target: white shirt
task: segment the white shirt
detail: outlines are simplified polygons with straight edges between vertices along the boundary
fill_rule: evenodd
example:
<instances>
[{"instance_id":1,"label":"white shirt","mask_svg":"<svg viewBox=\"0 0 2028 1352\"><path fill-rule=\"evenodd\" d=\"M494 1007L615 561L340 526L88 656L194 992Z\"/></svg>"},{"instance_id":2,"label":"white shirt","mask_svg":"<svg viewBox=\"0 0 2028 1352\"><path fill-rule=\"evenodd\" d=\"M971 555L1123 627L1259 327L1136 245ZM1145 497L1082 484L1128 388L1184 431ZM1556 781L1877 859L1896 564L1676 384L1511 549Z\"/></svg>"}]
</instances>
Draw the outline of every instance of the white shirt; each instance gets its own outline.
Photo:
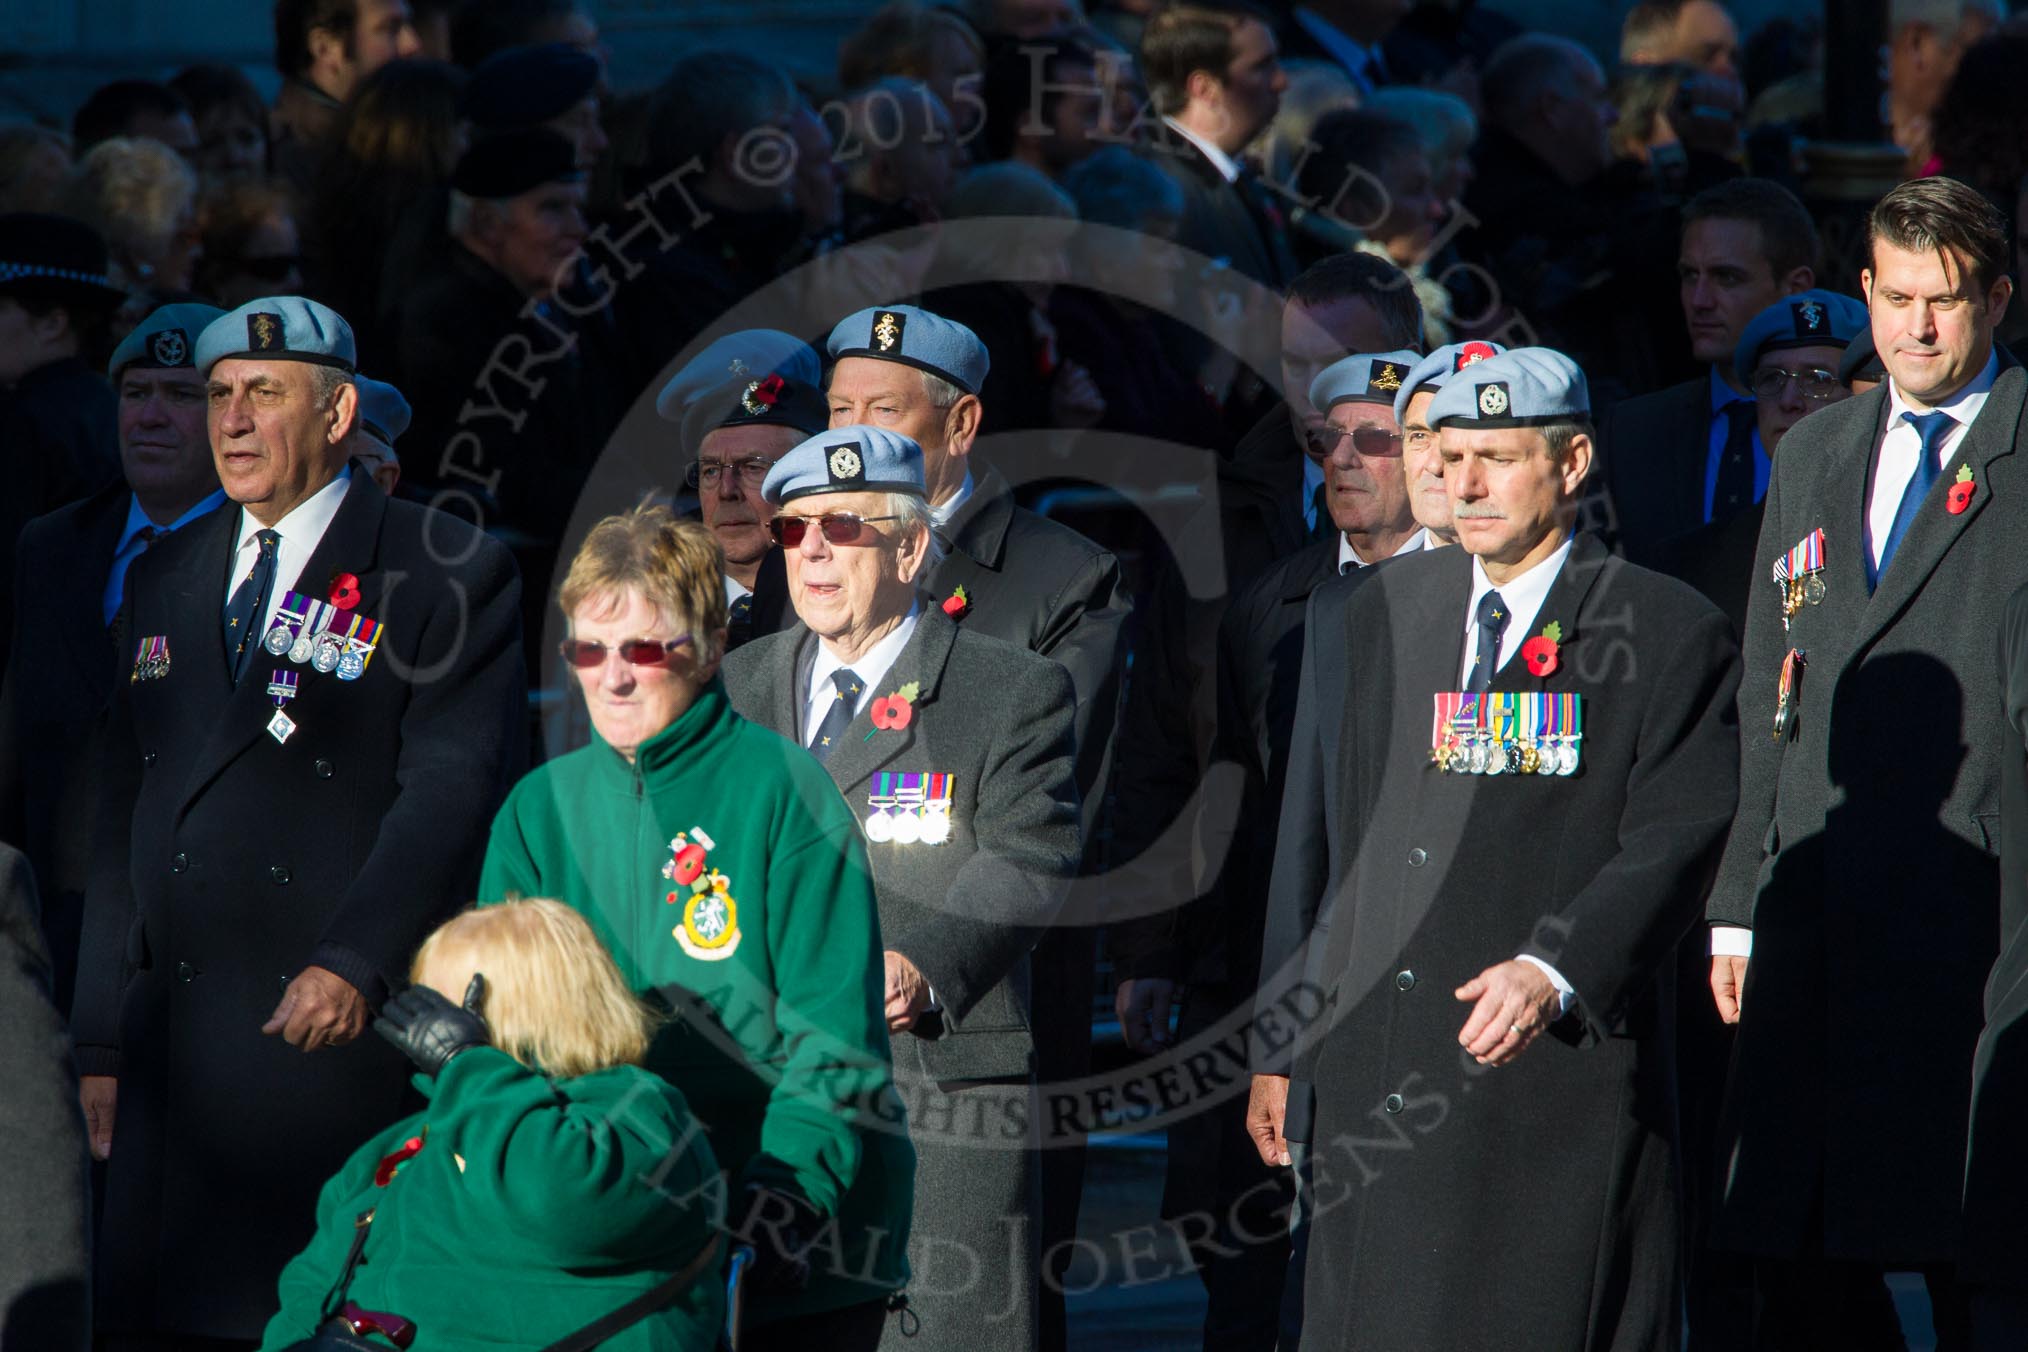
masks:
<instances>
[{"instance_id":1,"label":"white shirt","mask_svg":"<svg viewBox=\"0 0 2028 1352\"><path fill-rule=\"evenodd\" d=\"M253 631L256 639L268 631L287 592L298 589L300 574L334 518L352 480L348 464L332 482L295 507L272 527L280 536L274 580L265 611ZM265 528L242 507L238 531L238 544L225 580L225 603L229 603L238 586L249 577L259 556L258 533ZM325 601L325 587L313 581L313 600ZM348 561L340 561L341 569Z\"/></svg>"},{"instance_id":2,"label":"white shirt","mask_svg":"<svg viewBox=\"0 0 2028 1352\"><path fill-rule=\"evenodd\" d=\"M953 496L944 504L930 507L929 513L933 530L942 531L975 492L975 483L972 475L968 469L962 484Z\"/></svg>"},{"instance_id":3,"label":"white shirt","mask_svg":"<svg viewBox=\"0 0 2028 1352\"><path fill-rule=\"evenodd\" d=\"M129 511L115 550L103 598L103 614L106 625L112 623L123 599L126 576L132 564L147 547L140 540L141 530L156 525L142 508L137 497L130 495ZM225 496L222 489L211 493L166 526L155 527L159 534L171 533L224 504Z\"/></svg>"},{"instance_id":4,"label":"white shirt","mask_svg":"<svg viewBox=\"0 0 2028 1352\"><path fill-rule=\"evenodd\" d=\"M727 603L729 607L743 596L748 596L752 594L751 590L740 583L727 573L723 578L726 594Z\"/></svg>"},{"instance_id":5,"label":"white shirt","mask_svg":"<svg viewBox=\"0 0 2028 1352\"><path fill-rule=\"evenodd\" d=\"M917 602L896 628L877 642L855 662L845 663L832 652L827 642L820 640L811 674L809 699L802 742L806 746L815 738L828 710L841 697L852 699L854 717L875 698L880 684L911 636L919 618L920 606ZM833 687L832 675L847 666L860 679L860 691L855 698Z\"/></svg>"},{"instance_id":6,"label":"white shirt","mask_svg":"<svg viewBox=\"0 0 2028 1352\"><path fill-rule=\"evenodd\" d=\"M1902 415L1913 411L1890 379L1887 427L1878 450L1874 478L1867 512L1868 548L1876 569L1905 489L1914 475L1921 446L1921 435ZM1946 401L1933 406L1933 411L1948 413L1958 425L1946 432L1938 448L1939 468L1948 465L1968 426L1978 417L1998 376L1997 354L1990 356L1979 375Z\"/></svg>"},{"instance_id":7,"label":"white shirt","mask_svg":"<svg viewBox=\"0 0 2028 1352\"><path fill-rule=\"evenodd\" d=\"M1351 546L1348 538L1341 532L1339 536L1338 571L1341 576L1360 568L1370 566ZM1397 557L1427 548L1427 531L1419 527L1410 537L1388 557Z\"/></svg>"},{"instance_id":8,"label":"white shirt","mask_svg":"<svg viewBox=\"0 0 2028 1352\"><path fill-rule=\"evenodd\" d=\"M1496 588L1486 574L1481 559L1473 558L1473 586L1466 610L1464 654L1460 671L1460 689L1468 678L1477 649L1478 631L1476 616L1480 599L1488 592L1497 590L1510 615L1502 633L1495 671L1503 668L1535 631L1537 617L1573 546L1570 538L1551 555L1527 571Z\"/></svg>"},{"instance_id":9,"label":"white shirt","mask_svg":"<svg viewBox=\"0 0 2028 1352\"><path fill-rule=\"evenodd\" d=\"M1213 165L1228 183L1236 182L1241 173L1241 166L1237 160L1215 144L1203 138L1173 118L1163 117L1168 127L1198 149Z\"/></svg>"}]
</instances>

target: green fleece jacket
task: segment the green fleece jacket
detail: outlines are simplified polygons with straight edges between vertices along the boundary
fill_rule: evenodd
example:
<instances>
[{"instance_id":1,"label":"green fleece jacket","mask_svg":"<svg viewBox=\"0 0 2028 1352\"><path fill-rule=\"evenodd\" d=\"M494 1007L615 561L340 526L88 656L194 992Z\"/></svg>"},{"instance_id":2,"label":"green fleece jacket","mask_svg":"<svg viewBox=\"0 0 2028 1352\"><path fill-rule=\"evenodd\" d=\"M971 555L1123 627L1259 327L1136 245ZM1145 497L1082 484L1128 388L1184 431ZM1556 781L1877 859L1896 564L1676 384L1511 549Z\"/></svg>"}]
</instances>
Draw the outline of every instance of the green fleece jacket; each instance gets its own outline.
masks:
<instances>
[{"instance_id":1,"label":"green fleece jacket","mask_svg":"<svg viewBox=\"0 0 2028 1352\"><path fill-rule=\"evenodd\" d=\"M496 817L480 884L482 902L541 896L564 901L585 915L634 989L674 1011L644 1063L677 1087L709 1130L734 1205L749 1182L794 1190L834 1222L818 1235L808 1290L747 1313L752 1323L822 1311L877 1298L905 1284L915 1159L894 1085L884 1013L884 966L872 878L855 820L822 767L801 748L738 716L715 680L679 719L640 745L631 764L601 740L540 766L517 785Z\"/></svg>"},{"instance_id":2,"label":"green fleece jacket","mask_svg":"<svg viewBox=\"0 0 2028 1352\"><path fill-rule=\"evenodd\" d=\"M399 1315L417 1326L411 1352L467 1352L479 1348L533 1352L602 1317L684 1268L713 1236L715 1160L681 1094L649 1072L627 1065L565 1080L551 1080L487 1046L460 1053L435 1080L415 1077L430 1106L363 1145L323 1188L314 1240L281 1273L280 1310L266 1329L261 1352L275 1352L311 1335L352 1243L357 1217L371 1209L372 1225L346 1295L364 1310ZM723 1247L718 1259L668 1305L600 1345L611 1352L711 1352L724 1320Z\"/></svg>"}]
</instances>

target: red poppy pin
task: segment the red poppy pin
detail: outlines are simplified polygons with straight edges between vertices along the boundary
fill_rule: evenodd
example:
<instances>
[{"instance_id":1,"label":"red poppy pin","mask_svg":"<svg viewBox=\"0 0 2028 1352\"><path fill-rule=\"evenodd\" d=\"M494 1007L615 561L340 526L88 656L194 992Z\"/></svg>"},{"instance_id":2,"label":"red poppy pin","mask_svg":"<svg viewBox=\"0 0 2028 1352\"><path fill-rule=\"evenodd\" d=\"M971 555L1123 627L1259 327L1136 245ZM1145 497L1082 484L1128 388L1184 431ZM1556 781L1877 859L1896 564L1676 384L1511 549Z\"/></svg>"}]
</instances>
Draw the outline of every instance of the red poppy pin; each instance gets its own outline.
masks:
<instances>
[{"instance_id":1,"label":"red poppy pin","mask_svg":"<svg viewBox=\"0 0 2028 1352\"><path fill-rule=\"evenodd\" d=\"M1522 645L1521 654L1531 674L1537 677L1545 677L1553 673L1559 665L1560 643L1563 633L1560 622L1550 621L1540 635L1533 636Z\"/></svg>"},{"instance_id":2,"label":"red poppy pin","mask_svg":"<svg viewBox=\"0 0 2028 1352\"><path fill-rule=\"evenodd\" d=\"M375 1187L387 1187L396 1175L401 1165L421 1151L426 1134L426 1129L424 1134L407 1139L394 1151L383 1158L377 1167L374 1176Z\"/></svg>"},{"instance_id":3,"label":"red poppy pin","mask_svg":"<svg viewBox=\"0 0 2028 1352\"><path fill-rule=\"evenodd\" d=\"M1967 465L1961 465L1954 481L1949 488L1946 501L1947 511L1953 515L1962 514L1969 506L1977 488L1971 468Z\"/></svg>"},{"instance_id":4,"label":"red poppy pin","mask_svg":"<svg viewBox=\"0 0 2028 1352\"><path fill-rule=\"evenodd\" d=\"M913 717L913 702L920 693L919 682L908 682L897 689L893 694L875 699L869 709L870 718L876 730L902 730L908 727Z\"/></svg>"},{"instance_id":5,"label":"red poppy pin","mask_svg":"<svg viewBox=\"0 0 2028 1352\"><path fill-rule=\"evenodd\" d=\"M955 621L961 619L970 611L971 603L965 588L961 585L956 587L952 595L942 602L941 607L944 614Z\"/></svg>"},{"instance_id":6,"label":"red poppy pin","mask_svg":"<svg viewBox=\"0 0 2028 1352\"><path fill-rule=\"evenodd\" d=\"M328 602L339 609L348 611L356 607L361 599L360 579L350 572L335 572L331 578Z\"/></svg>"}]
</instances>

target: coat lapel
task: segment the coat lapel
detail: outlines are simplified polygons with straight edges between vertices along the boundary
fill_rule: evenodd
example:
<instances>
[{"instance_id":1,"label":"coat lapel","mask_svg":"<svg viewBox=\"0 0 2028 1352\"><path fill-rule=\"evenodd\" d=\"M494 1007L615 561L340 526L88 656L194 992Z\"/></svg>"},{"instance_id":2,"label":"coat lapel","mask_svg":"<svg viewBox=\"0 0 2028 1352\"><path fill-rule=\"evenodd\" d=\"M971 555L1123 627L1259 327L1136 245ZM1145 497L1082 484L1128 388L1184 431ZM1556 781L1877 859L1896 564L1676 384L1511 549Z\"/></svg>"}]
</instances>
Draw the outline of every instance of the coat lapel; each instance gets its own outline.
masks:
<instances>
[{"instance_id":1,"label":"coat lapel","mask_svg":"<svg viewBox=\"0 0 2028 1352\"><path fill-rule=\"evenodd\" d=\"M1491 687L1497 691L1569 691L1577 689L1576 669L1582 663L1585 626L1579 621L1589 596L1611 557L1601 542L1587 532L1576 534L1570 553L1535 618L1530 633L1519 636L1514 654L1496 674ZM1530 671L1518 645L1539 633L1553 620L1561 626L1557 668L1546 677L1536 677Z\"/></svg>"},{"instance_id":2,"label":"coat lapel","mask_svg":"<svg viewBox=\"0 0 2028 1352\"><path fill-rule=\"evenodd\" d=\"M112 560L125 524L131 494L122 480L95 497L78 520L79 566L59 570L54 580L57 594L37 599L68 620L59 627L65 641L67 669L84 682L96 703L109 696L123 638L117 615L111 630L101 624L103 600Z\"/></svg>"},{"instance_id":3,"label":"coat lapel","mask_svg":"<svg viewBox=\"0 0 2028 1352\"><path fill-rule=\"evenodd\" d=\"M940 680L958 630L934 605L924 604L912 636L872 695L878 699L913 681L919 685L914 715L906 729L875 729L871 720L872 701L856 716L845 732L843 743L825 764L842 793L849 792L917 743L925 710L937 700Z\"/></svg>"}]
</instances>

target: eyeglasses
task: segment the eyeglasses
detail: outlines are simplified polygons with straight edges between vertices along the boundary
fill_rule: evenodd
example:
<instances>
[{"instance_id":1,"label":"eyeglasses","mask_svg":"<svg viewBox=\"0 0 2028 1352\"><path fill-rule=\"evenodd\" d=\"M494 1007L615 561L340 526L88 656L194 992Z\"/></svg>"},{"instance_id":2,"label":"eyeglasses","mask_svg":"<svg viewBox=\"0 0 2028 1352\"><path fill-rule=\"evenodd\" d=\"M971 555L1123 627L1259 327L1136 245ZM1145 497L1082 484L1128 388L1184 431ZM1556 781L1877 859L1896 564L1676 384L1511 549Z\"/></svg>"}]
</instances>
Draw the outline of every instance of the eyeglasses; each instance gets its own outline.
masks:
<instances>
[{"instance_id":1,"label":"eyeglasses","mask_svg":"<svg viewBox=\"0 0 2028 1352\"><path fill-rule=\"evenodd\" d=\"M1805 398L1818 401L1830 399L1846 391L1836 372L1820 368L1807 368L1793 372L1781 367L1763 367L1754 372L1750 387L1755 397L1769 400L1778 399L1784 394L1790 382L1794 381Z\"/></svg>"},{"instance_id":2,"label":"eyeglasses","mask_svg":"<svg viewBox=\"0 0 2028 1352\"><path fill-rule=\"evenodd\" d=\"M737 474L740 482L751 487L763 483L774 462L766 457L755 456L732 461L698 460L691 465L686 475L686 482L692 488L715 486L728 468Z\"/></svg>"},{"instance_id":3,"label":"eyeglasses","mask_svg":"<svg viewBox=\"0 0 2028 1352\"><path fill-rule=\"evenodd\" d=\"M1328 459L1345 439L1350 439L1354 451L1361 456L1376 457L1398 454L1403 441L1402 433L1370 425L1347 430L1328 425L1304 429L1306 453L1315 460Z\"/></svg>"},{"instance_id":4,"label":"eyeglasses","mask_svg":"<svg viewBox=\"0 0 2028 1352\"><path fill-rule=\"evenodd\" d=\"M635 639L625 640L610 648L602 642L567 638L559 644L559 652L572 667L588 669L604 666L609 652L617 652L623 662L636 666L664 666L676 650L690 644L690 635L686 634L669 640Z\"/></svg>"},{"instance_id":5,"label":"eyeglasses","mask_svg":"<svg viewBox=\"0 0 2028 1352\"><path fill-rule=\"evenodd\" d=\"M786 515L777 516L769 522L771 537L786 550L800 548L811 523L818 525L826 543L839 546L868 545L881 538L880 533L867 530L870 523L900 520L898 516L863 518L851 513L829 513L813 517Z\"/></svg>"}]
</instances>

